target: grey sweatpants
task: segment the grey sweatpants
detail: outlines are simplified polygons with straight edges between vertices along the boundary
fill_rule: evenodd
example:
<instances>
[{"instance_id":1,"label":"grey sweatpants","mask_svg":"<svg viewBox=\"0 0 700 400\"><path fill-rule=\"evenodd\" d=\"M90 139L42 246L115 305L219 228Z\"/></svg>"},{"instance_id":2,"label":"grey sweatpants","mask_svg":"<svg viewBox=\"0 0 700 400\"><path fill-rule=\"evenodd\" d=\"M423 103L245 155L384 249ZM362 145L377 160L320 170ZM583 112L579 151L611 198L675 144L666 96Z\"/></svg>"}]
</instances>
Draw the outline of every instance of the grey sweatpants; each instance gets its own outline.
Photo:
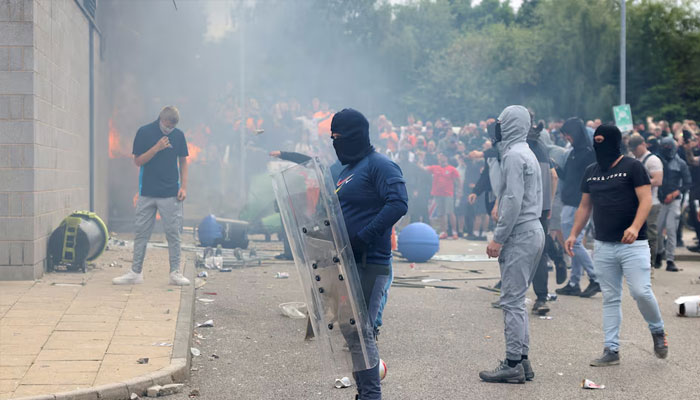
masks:
<instances>
[{"instance_id":1,"label":"grey sweatpants","mask_svg":"<svg viewBox=\"0 0 700 400\"><path fill-rule=\"evenodd\" d=\"M520 360L522 355L529 355L529 321L525 303L526 293L535 273L538 263L543 251L545 239L543 228L538 220L529 221L531 228L510 235L503 245L499 258L499 263L502 281L500 302L504 316L506 351L506 357L511 360Z\"/></svg>"},{"instance_id":2,"label":"grey sweatpants","mask_svg":"<svg viewBox=\"0 0 700 400\"><path fill-rule=\"evenodd\" d=\"M648 216L646 223L647 223L647 236L649 244L651 259L652 266L655 261L658 250L657 238L658 236L658 216L661 208L661 204L653 204Z\"/></svg>"},{"instance_id":3,"label":"grey sweatpants","mask_svg":"<svg viewBox=\"0 0 700 400\"><path fill-rule=\"evenodd\" d=\"M134 248L132 270L137 273L141 272L146 252L147 244L150 238L156 219L156 211L161 217L168 244L170 271L180 271L180 257L181 245L180 232L182 225L182 202L175 197L162 198L139 196L136 211Z\"/></svg>"},{"instance_id":4,"label":"grey sweatpants","mask_svg":"<svg viewBox=\"0 0 700 400\"><path fill-rule=\"evenodd\" d=\"M680 219L681 209L681 202L680 197L668 204L661 204L657 222L657 254L665 251L665 259L668 261L674 261L677 236L676 235ZM664 247L664 236L662 233L665 227L666 231L666 243Z\"/></svg>"}]
</instances>

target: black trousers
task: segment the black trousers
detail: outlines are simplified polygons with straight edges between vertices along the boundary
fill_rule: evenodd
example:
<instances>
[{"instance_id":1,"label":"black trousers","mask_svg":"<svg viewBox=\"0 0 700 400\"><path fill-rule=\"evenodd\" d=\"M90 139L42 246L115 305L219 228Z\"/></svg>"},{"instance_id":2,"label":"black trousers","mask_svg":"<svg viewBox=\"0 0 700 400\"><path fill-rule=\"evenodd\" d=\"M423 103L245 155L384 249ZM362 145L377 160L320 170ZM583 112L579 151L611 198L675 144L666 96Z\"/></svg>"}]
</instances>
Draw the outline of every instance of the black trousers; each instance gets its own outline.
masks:
<instances>
[{"instance_id":1,"label":"black trousers","mask_svg":"<svg viewBox=\"0 0 700 400\"><path fill-rule=\"evenodd\" d=\"M543 211L543 215L541 216L540 221L544 231L546 240L545 243L545 250L540 258L532 283L534 291L537 297L537 300L546 301L548 292L548 285L547 256L549 244L552 241L548 234L548 219L547 217L548 211Z\"/></svg>"}]
</instances>

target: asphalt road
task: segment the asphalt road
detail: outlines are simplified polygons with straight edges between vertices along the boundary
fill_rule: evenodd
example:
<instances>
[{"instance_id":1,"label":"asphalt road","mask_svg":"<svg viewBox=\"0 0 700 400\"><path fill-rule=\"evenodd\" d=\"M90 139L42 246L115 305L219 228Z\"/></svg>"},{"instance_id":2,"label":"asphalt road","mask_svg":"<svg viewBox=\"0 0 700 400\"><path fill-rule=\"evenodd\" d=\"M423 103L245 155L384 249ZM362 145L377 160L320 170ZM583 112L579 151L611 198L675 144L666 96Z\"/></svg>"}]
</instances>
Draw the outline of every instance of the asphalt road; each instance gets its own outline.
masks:
<instances>
[{"instance_id":1,"label":"asphalt road","mask_svg":"<svg viewBox=\"0 0 700 400\"><path fill-rule=\"evenodd\" d=\"M380 354L388 366L388 376L383 382L384 399L510 399L517 398L540 399L594 398L619 399L700 399L700 319L675 317L673 300L680 295L700 294L700 284L691 283L700 273L700 262L678 262L684 271L672 274L658 269L653 285L667 328L670 351L668 360L658 360L653 355L651 335L627 290L623 299L621 366L602 368L589 367L588 362L602 353L601 294L590 299L562 297L551 303L551 321L531 317L531 358L536 375L535 380L521 385L482 383L478 377L479 370L493 368L504 355L503 321L502 312L490 307L497 295L476 286L494 284L496 279L442 282L459 289L453 290L392 287L379 342ZM259 267L235 270L229 273L212 273L203 288L197 290L197 297L215 299L211 304L197 301L196 322L214 319L214 328L198 328L195 345L203 355L194 358L191 379L184 392L172 397L185 400L193 389L198 390L200 399L354 399L355 388L335 389L331 380L321 380L322 371L316 343L303 341L307 321L285 317L280 311L278 304L293 301L304 301L296 268L292 263L272 262ZM428 275L433 278L494 278L499 275L496 262L431 262L414 266L397 259L394 265L396 276ZM443 241L441 254L484 254L485 242ZM584 390L579 386L584 377L607 387L601 390ZM281 248L279 244L257 243L258 248ZM289 272L290 279L275 279L276 272ZM454 269L482 269L481 275ZM550 292L555 291L553 272L550 276Z\"/></svg>"}]
</instances>

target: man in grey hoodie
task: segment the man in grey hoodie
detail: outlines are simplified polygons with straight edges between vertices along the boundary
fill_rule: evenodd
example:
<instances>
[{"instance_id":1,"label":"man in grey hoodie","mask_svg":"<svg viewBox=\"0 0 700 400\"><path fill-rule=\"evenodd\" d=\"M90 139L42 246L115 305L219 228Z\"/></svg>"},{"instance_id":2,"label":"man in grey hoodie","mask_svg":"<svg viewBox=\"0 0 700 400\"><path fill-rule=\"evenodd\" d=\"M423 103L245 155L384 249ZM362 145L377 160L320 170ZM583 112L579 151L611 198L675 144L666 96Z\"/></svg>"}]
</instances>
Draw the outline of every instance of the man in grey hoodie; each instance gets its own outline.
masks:
<instances>
[{"instance_id":1,"label":"man in grey hoodie","mask_svg":"<svg viewBox=\"0 0 700 400\"><path fill-rule=\"evenodd\" d=\"M493 239L487 247L488 257L498 257L502 284L500 301L504 316L505 327L506 357L494 370L480 372L479 377L486 382L522 383L535 377L528 357L529 349L529 326L528 315L525 305L525 295L531 282L544 247L544 232L539 220L542 210L543 196L540 165L526 142L527 135L531 127L530 113L524 106L509 106L499 116L496 128L496 137L498 149L501 156L500 169L500 180L495 188L498 199L498 217Z\"/></svg>"}]
</instances>

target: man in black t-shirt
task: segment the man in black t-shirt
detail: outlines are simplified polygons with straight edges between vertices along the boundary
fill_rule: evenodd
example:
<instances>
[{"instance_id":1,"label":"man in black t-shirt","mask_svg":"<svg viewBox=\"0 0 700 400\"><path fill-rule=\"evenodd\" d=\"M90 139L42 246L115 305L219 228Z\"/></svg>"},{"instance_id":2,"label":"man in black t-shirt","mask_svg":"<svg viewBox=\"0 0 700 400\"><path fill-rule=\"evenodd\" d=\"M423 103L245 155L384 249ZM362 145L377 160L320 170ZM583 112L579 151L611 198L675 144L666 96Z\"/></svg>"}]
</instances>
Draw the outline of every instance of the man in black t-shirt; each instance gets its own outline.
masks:
<instances>
[{"instance_id":1,"label":"man in black t-shirt","mask_svg":"<svg viewBox=\"0 0 700 400\"><path fill-rule=\"evenodd\" d=\"M181 286L189 285L190 281L180 273L180 232L182 225L182 203L186 197L187 179L187 160L188 152L186 140L183 132L175 127L179 120L179 111L173 106L166 106L161 112L157 120L140 128L135 136L133 146L134 163L140 167L138 204L136 209L134 251L132 269L124 275L113 279L113 284L120 285L143 283L142 267L147 245L155 223L157 212L161 217L168 244L170 268L170 284Z\"/></svg>"},{"instance_id":2,"label":"man in black t-shirt","mask_svg":"<svg viewBox=\"0 0 700 400\"><path fill-rule=\"evenodd\" d=\"M652 205L650 179L640 161L623 156L620 151L621 133L617 127L610 125L601 125L594 133L594 146L597 163L590 165L586 170L581 184L582 198L575 216L574 226L565 244L567 254L572 255L576 238L586 224L592 212L596 231L594 262L595 272L601 286L603 297L603 329L605 336L605 347L602 357L592 361L590 366L606 366L619 364L619 334L622 317L621 305L622 279L624 275L634 299L651 332L656 356L660 358L666 358L668 351L663 322L657 301L651 289L649 245L647 240L645 222Z\"/></svg>"}]
</instances>

